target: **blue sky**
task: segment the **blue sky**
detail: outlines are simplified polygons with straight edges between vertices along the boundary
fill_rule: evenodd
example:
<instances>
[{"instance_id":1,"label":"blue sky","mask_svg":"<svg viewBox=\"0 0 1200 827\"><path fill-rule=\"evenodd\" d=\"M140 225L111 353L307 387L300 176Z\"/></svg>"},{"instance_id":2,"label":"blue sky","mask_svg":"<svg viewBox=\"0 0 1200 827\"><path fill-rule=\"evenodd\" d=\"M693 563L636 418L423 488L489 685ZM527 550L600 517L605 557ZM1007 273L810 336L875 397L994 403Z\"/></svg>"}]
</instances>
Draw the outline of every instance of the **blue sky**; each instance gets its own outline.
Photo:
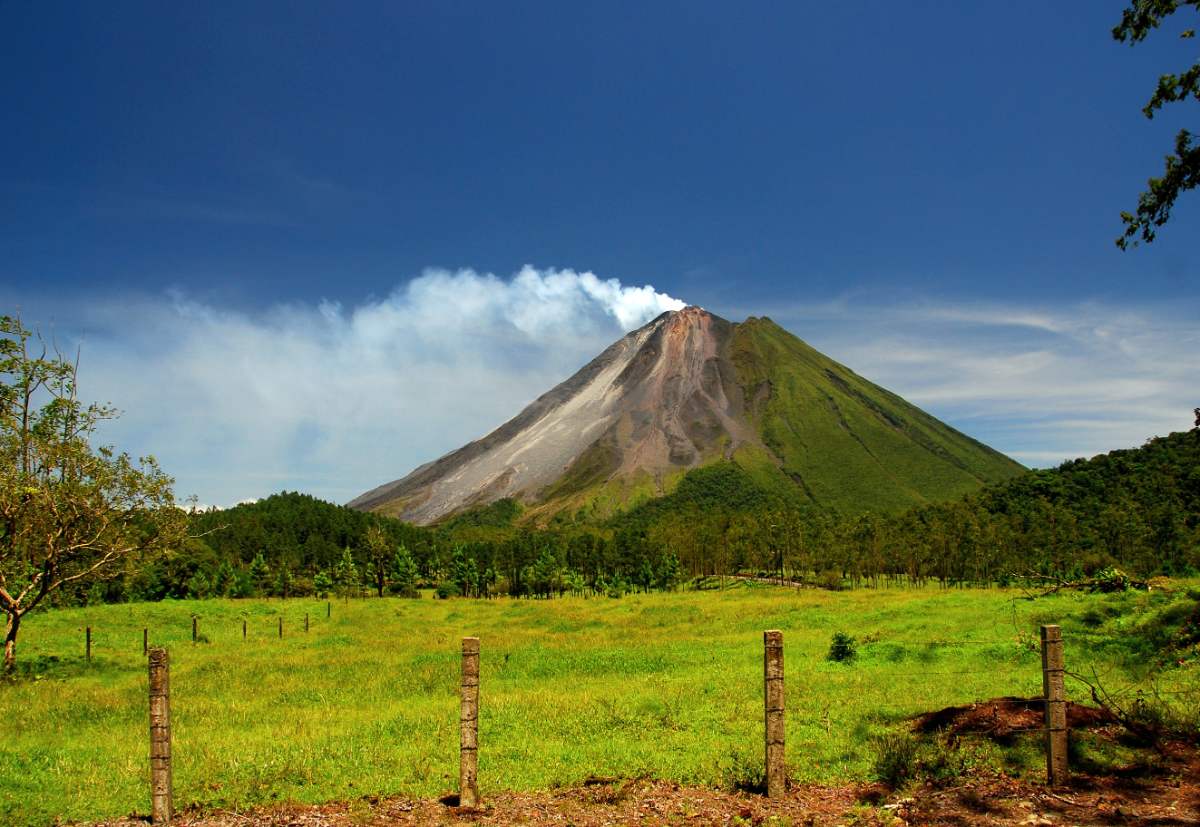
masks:
<instances>
[{"instance_id":1,"label":"blue sky","mask_svg":"<svg viewBox=\"0 0 1200 827\"><path fill-rule=\"evenodd\" d=\"M343 500L489 430L666 299L645 301L644 287L727 316L768 315L850 367L1030 465L1136 444L1150 435L1187 427L1196 398L1200 311L1200 197L1185 198L1155 244L1122 254L1112 240L1178 127L1195 124L1196 106L1181 104L1149 122L1139 112L1160 73L1190 65L1198 47L1167 28L1132 50L1109 37L1123 3L1080 1L1057 4L896 3L822 4L343 4L0 4L0 304L83 349L85 389L127 411L105 434L124 448L157 454L185 493L219 505L292 487ZM621 290L588 290L583 273L620 281Z\"/></svg>"}]
</instances>

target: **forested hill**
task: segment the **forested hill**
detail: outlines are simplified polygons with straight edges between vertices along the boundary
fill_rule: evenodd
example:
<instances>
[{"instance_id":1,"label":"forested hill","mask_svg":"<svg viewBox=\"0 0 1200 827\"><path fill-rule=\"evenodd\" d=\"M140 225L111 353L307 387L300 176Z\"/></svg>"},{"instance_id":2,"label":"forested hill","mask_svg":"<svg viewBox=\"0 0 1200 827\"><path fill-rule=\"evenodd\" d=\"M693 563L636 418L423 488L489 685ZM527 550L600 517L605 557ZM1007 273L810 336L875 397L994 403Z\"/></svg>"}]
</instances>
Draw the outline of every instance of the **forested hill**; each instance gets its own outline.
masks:
<instances>
[{"instance_id":1,"label":"forested hill","mask_svg":"<svg viewBox=\"0 0 1200 827\"><path fill-rule=\"evenodd\" d=\"M1063 552L1085 563L1097 557L1108 557L1150 574L1156 570L1168 575L1200 569L1200 428L1149 440L1140 448L1117 450L1088 459L1071 460L1053 469L1032 471L1007 482L993 485L966 499L988 515L1018 517L1030 524L1042 523L1050 545L1059 545Z\"/></svg>"},{"instance_id":2,"label":"forested hill","mask_svg":"<svg viewBox=\"0 0 1200 827\"><path fill-rule=\"evenodd\" d=\"M379 526L394 546L404 542L411 548L427 544L429 533L397 520L348 509L302 493L285 491L252 503L247 503L223 510L214 509L194 515L191 521L191 534L200 536L203 542L220 557L249 564L259 552L272 565L286 564L295 572L333 568L346 548L359 549L365 545L367 531L372 526Z\"/></svg>"},{"instance_id":3,"label":"forested hill","mask_svg":"<svg viewBox=\"0 0 1200 827\"><path fill-rule=\"evenodd\" d=\"M1139 576L1192 574L1200 570L1200 430L1151 439L1144 445L1025 474L952 501L916 507L900 514L845 515L796 505L732 462L692 470L672 493L598 523L564 515L542 530L526 524L519 504L506 499L429 529L331 504L303 494L284 492L250 504L192 515L192 538L181 550L137 567L89 593L64 593L59 602L280 594L322 594L339 587L397 591L422 583L442 586L445 594L545 594L566 589L618 593L631 588L667 587L695 575L774 571L808 583L834 588L865 583L939 581L945 583L1003 582L1016 573L1075 578L1113 565Z\"/></svg>"},{"instance_id":4,"label":"forested hill","mask_svg":"<svg viewBox=\"0 0 1200 827\"><path fill-rule=\"evenodd\" d=\"M1200 430L1151 439L1141 447L1067 462L1056 468L1032 471L953 500L914 507L900 514L844 514L787 505L731 464L692 472L672 495L643 504L609 523L617 535L645 537L648 545L677 549L686 568L705 572L784 569L789 576L812 577L828 584L901 579L907 582L935 579L945 582L998 582L1023 573L1073 578L1113 565L1143 576L1200 572Z\"/></svg>"}]
</instances>

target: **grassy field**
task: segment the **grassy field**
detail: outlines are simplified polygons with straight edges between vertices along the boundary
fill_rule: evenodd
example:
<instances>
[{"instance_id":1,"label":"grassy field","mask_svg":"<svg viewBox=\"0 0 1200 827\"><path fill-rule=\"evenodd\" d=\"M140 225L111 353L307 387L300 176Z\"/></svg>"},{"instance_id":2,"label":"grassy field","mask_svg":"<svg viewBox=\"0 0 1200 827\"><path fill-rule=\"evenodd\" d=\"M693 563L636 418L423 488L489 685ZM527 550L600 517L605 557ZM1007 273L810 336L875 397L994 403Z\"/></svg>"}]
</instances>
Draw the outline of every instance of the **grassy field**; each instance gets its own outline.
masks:
<instances>
[{"instance_id":1,"label":"grassy field","mask_svg":"<svg viewBox=\"0 0 1200 827\"><path fill-rule=\"evenodd\" d=\"M151 642L171 648L176 806L230 807L281 800L314 802L396 792L428 797L456 789L459 639L470 634L482 638L481 789L538 789L578 783L588 776L650 776L692 784L724 786L753 780L762 770L762 630L777 627L785 633L790 775L803 782L834 783L870 779L878 737L916 713L996 696L1041 694L1040 660L1034 644L1039 622L1063 623L1068 669L1098 673L1114 686L1139 681L1148 659L1141 633L1183 612L1183 595L1064 595L1027 601L1005 590L802 592L765 586L743 586L731 590L546 601L335 600L328 620L325 601L216 601L121 605L45 612L25 621L19 653L24 677L0 686L0 823L17 825L112 817L148 810L146 666L141 650L142 627L150 627ZM1002 753L981 741L971 760L1031 774L1041 770L1035 742ZM838 630L856 636L860 654L850 665L826 661L831 635ZM94 661L83 661L84 626L93 626ZM1173 671L1171 681L1185 686L1196 674L1188 667ZM201 643L192 645L190 615L199 615ZM1069 682L1068 695L1085 699L1080 684Z\"/></svg>"}]
</instances>

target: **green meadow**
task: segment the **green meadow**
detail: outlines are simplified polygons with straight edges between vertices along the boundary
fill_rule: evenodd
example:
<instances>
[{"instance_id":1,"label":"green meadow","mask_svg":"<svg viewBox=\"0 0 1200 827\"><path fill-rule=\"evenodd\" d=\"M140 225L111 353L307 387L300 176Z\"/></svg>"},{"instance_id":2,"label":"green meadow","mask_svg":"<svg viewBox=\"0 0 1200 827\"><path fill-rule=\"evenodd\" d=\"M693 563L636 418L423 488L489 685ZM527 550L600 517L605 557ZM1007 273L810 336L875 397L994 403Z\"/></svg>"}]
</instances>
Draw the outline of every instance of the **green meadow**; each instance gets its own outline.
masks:
<instances>
[{"instance_id":1,"label":"green meadow","mask_svg":"<svg viewBox=\"0 0 1200 827\"><path fill-rule=\"evenodd\" d=\"M480 788L529 790L576 784L590 776L647 776L719 787L755 783L762 770L762 630L784 630L790 775L798 781L834 784L871 779L882 735L900 730L915 713L1002 695L1041 695L1038 624L1062 623L1068 670L1097 675L1112 689L1145 684L1154 652L1196 603L1192 593L1064 594L1030 601L1009 590L862 590L840 593L744 585L722 591L657 593L613 599L496 600L368 599L334 602L328 620L324 600L222 600L128 604L48 611L31 616L22 627L19 678L0 684L0 823L17 825L99 819L148 812L148 722L142 630L170 650L176 806L237 807L280 801L316 802L378 794L439 795L456 790L460 637L477 634L481 647ZM984 741L972 747L970 763L1037 777L1042 763L1034 734L1020 745L1002 750ZM840 630L857 638L858 656L847 664L827 660L831 636ZM1194 684L1195 670L1186 664L1168 669L1154 686L1169 693ZM93 627L93 660L84 660L84 629ZM1086 687L1072 679L1068 697L1087 700ZM200 642L191 643L191 614L199 616Z\"/></svg>"}]
</instances>

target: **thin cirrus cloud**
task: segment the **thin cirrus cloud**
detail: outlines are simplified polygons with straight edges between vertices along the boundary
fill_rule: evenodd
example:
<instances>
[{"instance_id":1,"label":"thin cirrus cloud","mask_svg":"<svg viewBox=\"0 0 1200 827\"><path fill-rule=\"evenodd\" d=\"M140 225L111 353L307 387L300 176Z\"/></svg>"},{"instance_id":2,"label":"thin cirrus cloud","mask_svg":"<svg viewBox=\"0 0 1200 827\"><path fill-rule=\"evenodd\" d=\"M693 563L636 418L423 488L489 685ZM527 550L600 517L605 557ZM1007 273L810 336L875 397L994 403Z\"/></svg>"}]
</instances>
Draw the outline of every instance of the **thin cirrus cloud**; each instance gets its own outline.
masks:
<instances>
[{"instance_id":1,"label":"thin cirrus cloud","mask_svg":"<svg viewBox=\"0 0 1200 827\"><path fill-rule=\"evenodd\" d=\"M382 299L347 308L335 303L280 305L258 315L225 309L178 295L96 303L78 311L72 326L85 330L81 387L87 397L111 401L123 414L105 427L100 437L132 452L153 453L177 480L177 493L207 504L228 505L288 487L342 502L491 430L629 330L684 302L645 286L628 286L584 272L526 267L507 279L470 270L428 270Z\"/></svg>"},{"instance_id":2,"label":"thin cirrus cloud","mask_svg":"<svg viewBox=\"0 0 1200 827\"><path fill-rule=\"evenodd\" d=\"M782 307L777 319L860 373L1028 465L1043 466L1143 443L1147 438L1191 427L1193 408L1200 403L1200 326L1190 301L1171 306L1120 307L1094 302L1035 308L999 304L904 302L888 305L859 297L812 305Z\"/></svg>"},{"instance_id":3,"label":"thin cirrus cloud","mask_svg":"<svg viewBox=\"0 0 1200 827\"><path fill-rule=\"evenodd\" d=\"M103 300L71 309L56 308L59 332L75 331L82 344L81 384L85 398L110 401L124 412L100 436L132 453L153 453L177 480L177 493L226 506L288 488L342 502L488 432L589 360L625 332L684 302L646 286L629 286L582 271L525 268L508 278L467 270L428 270L385 297L348 308L334 303L278 305L264 312L243 312L181 295ZM732 320L765 313L831 356L960 429L1032 466L1139 444L1148 436L1189 428L1197 397L1200 336L1191 307L1113 307L1093 302L1042 308L970 303L884 302L851 296L819 304L714 309Z\"/></svg>"}]
</instances>

